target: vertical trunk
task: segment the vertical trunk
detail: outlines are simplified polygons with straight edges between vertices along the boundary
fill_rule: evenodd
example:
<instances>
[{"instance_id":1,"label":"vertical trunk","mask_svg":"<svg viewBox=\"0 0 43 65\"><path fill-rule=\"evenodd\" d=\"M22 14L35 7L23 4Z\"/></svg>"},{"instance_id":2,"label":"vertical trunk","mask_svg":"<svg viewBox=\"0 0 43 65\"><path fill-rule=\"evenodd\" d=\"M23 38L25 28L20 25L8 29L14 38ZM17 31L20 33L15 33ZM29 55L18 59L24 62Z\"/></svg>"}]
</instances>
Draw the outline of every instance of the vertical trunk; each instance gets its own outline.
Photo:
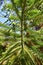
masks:
<instances>
[{"instance_id":1,"label":"vertical trunk","mask_svg":"<svg viewBox=\"0 0 43 65\"><path fill-rule=\"evenodd\" d=\"M22 10L21 22L21 39L22 51L23 49L23 22L24 24L23 19L23 12Z\"/></svg>"},{"instance_id":2,"label":"vertical trunk","mask_svg":"<svg viewBox=\"0 0 43 65\"><path fill-rule=\"evenodd\" d=\"M23 49L23 42L24 44L23 39L23 27L25 19L25 10L26 0L23 0L22 4L22 8L21 19L21 39L22 51Z\"/></svg>"}]
</instances>

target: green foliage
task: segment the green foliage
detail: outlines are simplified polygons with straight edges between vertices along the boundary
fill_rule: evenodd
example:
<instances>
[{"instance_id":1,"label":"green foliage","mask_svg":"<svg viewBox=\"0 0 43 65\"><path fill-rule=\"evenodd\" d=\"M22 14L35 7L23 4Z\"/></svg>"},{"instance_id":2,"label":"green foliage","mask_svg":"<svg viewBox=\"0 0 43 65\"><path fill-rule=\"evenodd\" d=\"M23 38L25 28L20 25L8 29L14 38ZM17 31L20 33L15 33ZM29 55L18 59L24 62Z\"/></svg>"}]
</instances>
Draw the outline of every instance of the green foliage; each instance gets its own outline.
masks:
<instances>
[{"instance_id":1,"label":"green foliage","mask_svg":"<svg viewBox=\"0 0 43 65\"><path fill-rule=\"evenodd\" d=\"M6 5L7 8L12 9L13 7L11 3L10 3Z\"/></svg>"},{"instance_id":2,"label":"green foliage","mask_svg":"<svg viewBox=\"0 0 43 65\"><path fill-rule=\"evenodd\" d=\"M10 22L8 26L6 21L6 23L0 23L0 27L1 27L0 31L2 35L0 38L1 39L3 39L1 41L5 42L3 44L7 42L7 44L10 46L7 47L5 52L3 54L3 50L2 53L1 51L2 55L0 59L0 64L5 65L43 65L43 53L41 52L42 50L40 52L40 47L42 47L43 45L43 5L42 7L43 3L43 0L11 0L11 3L5 3L4 7L3 6L4 10L5 12L7 9L7 13L8 13L9 10L10 14L9 15L7 14L8 16L8 22L10 19ZM4 8L5 7L6 5L6 8Z\"/></svg>"}]
</instances>

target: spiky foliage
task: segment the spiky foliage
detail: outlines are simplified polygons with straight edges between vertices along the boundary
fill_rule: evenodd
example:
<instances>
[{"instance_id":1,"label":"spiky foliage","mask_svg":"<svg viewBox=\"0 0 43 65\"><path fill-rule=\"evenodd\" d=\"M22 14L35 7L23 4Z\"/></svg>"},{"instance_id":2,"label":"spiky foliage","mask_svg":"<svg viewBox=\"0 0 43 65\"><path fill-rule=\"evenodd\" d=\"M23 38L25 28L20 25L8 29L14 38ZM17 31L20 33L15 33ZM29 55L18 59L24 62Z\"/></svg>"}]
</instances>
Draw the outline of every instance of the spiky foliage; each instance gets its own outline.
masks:
<instances>
[{"instance_id":1,"label":"spiky foliage","mask_svg":"<svg viewBox=\"0 0 43 65\"><path fill-rule=\"evenodd\" d=\"M3 27L5 27L1 29L1 34L2 32L4 36L2 37L6 37L1 39L6 42L7 41L12 44L5 50L7 51L3 52L5 53L1 55L3 55L0 59L0 64L3 65L1 64L8 65L43 65L42 63L43 61L43 56L42 49L40 52L40 47L42 47L43 45L43 0L11 0L11 3L6 3L4 6L3 11L4 9L11 12L10 13L8 16L8 20L10 20L10 26L5 24L6 23L8 22L5 22L4 24L0 23L0 26ZM19 34L17 33L19 30Z\"/></svg>"}]
</instances>

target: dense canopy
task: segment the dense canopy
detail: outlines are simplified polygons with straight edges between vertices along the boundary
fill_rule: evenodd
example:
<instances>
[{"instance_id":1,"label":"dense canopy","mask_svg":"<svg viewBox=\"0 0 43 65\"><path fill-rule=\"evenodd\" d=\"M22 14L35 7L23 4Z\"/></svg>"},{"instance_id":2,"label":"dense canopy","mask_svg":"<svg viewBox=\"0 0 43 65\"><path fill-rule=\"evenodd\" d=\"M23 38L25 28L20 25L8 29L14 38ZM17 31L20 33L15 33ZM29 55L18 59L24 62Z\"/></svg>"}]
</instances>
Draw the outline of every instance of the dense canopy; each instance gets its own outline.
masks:
<instances>
[{"instance_id":1,"label":"dense canopy","mask_svg":"<svg viewBox=\"0 0 43 65\"><path fill-rule=\"evenodd\" d=\"M6 19L6 22L5 19L3 23L3 19L1 22L0 20L0 65L43 65L43 0L3 0L5 1L1 0L0 1L0 6L2 6L0 9L0 13L1 11L0 16L1 17Z\"/></svg>"}]
</instances>

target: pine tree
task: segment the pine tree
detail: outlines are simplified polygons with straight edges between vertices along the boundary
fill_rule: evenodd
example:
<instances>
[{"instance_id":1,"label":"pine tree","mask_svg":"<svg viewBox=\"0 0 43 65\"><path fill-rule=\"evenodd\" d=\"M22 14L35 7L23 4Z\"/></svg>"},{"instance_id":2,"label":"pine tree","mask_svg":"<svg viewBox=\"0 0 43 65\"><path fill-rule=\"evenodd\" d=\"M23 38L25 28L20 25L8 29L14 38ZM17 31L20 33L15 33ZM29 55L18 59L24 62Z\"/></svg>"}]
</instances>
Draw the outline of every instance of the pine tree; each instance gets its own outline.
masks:
<instances>
[{"instance_id":1,"label":"pine tree","mask_svg":"<svg viewBox=\"0 0 43 65\"><path fill-rule=\"evenodd\" d=\"M8 20L6 22L2 23L0 23L1 29L0 29L2 34L5 35L2 37L6 37L1 40L2 41L3 39L3 42L7 42L4 40L6 40L10 43L9 46L4 53L5 54L1 54L3 55L0 59L0 64L3 65L4 64L5 65L43 65L43 49L42 51L43 47L43 0L11 0L11 2L10 3L6 3L6 1L4 7L3 5L3 10L8 12L9 10L10 14L8 15L7 13L8 17ZM10 19L10 25L7 25L7 23ZM18 33L19 31L19 35ZM4 63L5 61L5 64Z\"/></svg>"}]
</instances>

